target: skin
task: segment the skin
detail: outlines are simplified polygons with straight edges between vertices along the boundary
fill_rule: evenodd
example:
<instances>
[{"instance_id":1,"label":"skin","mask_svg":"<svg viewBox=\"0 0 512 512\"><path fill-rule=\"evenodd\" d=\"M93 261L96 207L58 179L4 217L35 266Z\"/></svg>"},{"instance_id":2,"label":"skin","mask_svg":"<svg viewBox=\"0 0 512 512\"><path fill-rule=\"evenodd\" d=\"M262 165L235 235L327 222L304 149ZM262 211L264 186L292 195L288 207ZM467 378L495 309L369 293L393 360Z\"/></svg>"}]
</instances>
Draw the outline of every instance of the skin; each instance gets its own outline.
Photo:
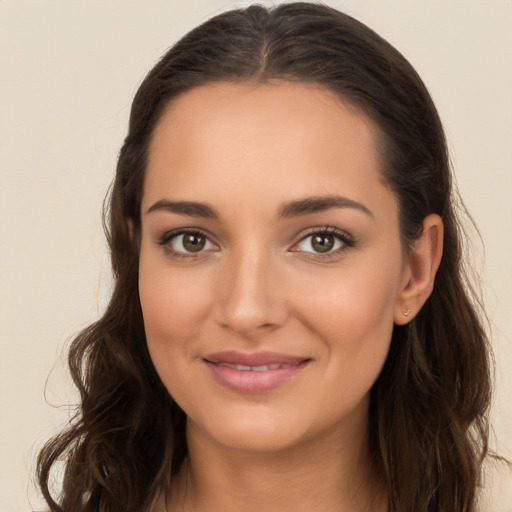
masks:
<instances>
[{"instance_id":1,"label":"skin","mask_svg":"<svg viewBox=\"0 0 512 512\"><path fill-rule=\"evenodd\" d=\"M141 211L142 224L139 288L149 351L163 383L187 415L188 459L167 495L168 510L249 511L386 511L386 495L370 464L367 444L369 393L386 359L394 323L408 323L429 295L442 251L442 222L436 215L425 218L423 235L407 254L399 234L397 199L380 175L376 126L365 115L323 87L278 81L264 85L219 83L187 91L169 106L156 129L151 144ZM266 392L248 393L226 388L215 380L204 359L210 353L228 350L250 352L268 350L308 359L307 365L294 378ZM284 205L304 198L346 197L345 205L279 218ZM204 218L189 210L180 213L163 206L163 201L191 201L206 204L217 212L219 218ZM191 227L203 234L204 249L192 253L179 235L169 238L170 231ZM328 226L342 232L342 240L329 234L325 240L335 246L321 254L310 236Z\"/></svg>"}]
</instances>

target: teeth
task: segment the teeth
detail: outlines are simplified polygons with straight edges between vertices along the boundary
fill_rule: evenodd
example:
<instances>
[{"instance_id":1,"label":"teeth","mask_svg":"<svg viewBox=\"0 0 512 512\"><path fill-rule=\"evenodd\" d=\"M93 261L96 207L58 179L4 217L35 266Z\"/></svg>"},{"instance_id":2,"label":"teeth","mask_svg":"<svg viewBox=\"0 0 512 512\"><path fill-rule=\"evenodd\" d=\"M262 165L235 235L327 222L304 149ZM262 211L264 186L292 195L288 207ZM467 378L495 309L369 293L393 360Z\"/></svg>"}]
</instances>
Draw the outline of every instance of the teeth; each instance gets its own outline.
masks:
<instances>
[{"instance_id":1,"label":"teeth","mask_svg":"<svg viewBox=\"0 0 512 512\"><path fill-rule=\"evenodd\" d=\"M242 371L262 371L275 370L283 368L288 368L292 366L289 364L274 364L255 366L243 365L226 363L220 362L222 363L215 363L221 366Z\"/></svg>"}]
</instances>

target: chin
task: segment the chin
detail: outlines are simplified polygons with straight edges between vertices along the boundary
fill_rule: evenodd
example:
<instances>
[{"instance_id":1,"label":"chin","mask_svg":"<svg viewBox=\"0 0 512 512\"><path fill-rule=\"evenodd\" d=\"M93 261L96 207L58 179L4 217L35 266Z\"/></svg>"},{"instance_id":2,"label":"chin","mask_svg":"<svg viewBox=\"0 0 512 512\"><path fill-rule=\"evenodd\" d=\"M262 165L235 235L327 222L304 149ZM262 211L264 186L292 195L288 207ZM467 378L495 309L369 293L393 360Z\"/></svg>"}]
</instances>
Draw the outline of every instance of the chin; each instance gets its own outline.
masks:
<instances>
[{"instance_id":1,"label":"chin","mask_svg":"<svg viewBox=\"0 0 512 512\"><path fill-rule=\"evenodd\" d=\"M187 424L188 437L201 433L202 437L205 433L216 445L232 450L243 452L273 453L288 449L299 443L304 436L297 424L285 418L268 417L256 414L248 415L247 413L242 416L226 415L218 422L206 424L199 424L189 418Z\"/></svg>"}]
</instances>

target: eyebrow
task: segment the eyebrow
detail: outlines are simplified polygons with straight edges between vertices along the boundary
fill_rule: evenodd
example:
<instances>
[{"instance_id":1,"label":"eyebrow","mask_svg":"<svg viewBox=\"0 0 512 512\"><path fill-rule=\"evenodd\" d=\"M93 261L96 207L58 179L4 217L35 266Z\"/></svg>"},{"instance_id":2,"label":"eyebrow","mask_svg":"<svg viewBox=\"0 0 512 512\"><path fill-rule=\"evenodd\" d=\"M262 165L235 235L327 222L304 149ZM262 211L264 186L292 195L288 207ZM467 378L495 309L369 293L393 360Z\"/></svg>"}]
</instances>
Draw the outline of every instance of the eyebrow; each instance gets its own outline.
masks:
<instances>
[{"instance_id":1,"label":"eyebrow","mask_svg":"<svg viewBox=\"0 0 512 512\"><path fill-rule=\"evenodd\" d=\"M373 218L373 214L363 203L341 196L320 196L318 197L310 197L284 204L281 208L279 214L279 218L288 218L325 211L334 208L350 208L358 210Z\"/></svg>"},{"instance_id":2,"label":"eyebrow","mask_svg":"<svg viewBox=\"0 0 512 512\"><path fill-rule=\"evenodd\" d=\"M183 215L194 217L218 219L220 216L218 212L212 207L204 203L189 201L171 201L166 199L162 199L153 204L147 211L148 214L157 211L166 211Z\"/></svg>"},{"instance_id":3,"label":"eyebrow","mask_svg":"<svg viewBox=\"0 0 512 512\"><path fill-rule=\"evenodd\" d=\"M350 208L358 210L373 218L373 213L363 204L357 201L341 196L315 196L289 202L280 207L278 217L284 219L326 211L333 208ZM190 201L174 201L163 199L153 204L147 211L148 214L157 211L166 211L183 215L194 217L213 219L220 219L220 214L216 209L205 203Z\"/></svg>"}]
</instances>

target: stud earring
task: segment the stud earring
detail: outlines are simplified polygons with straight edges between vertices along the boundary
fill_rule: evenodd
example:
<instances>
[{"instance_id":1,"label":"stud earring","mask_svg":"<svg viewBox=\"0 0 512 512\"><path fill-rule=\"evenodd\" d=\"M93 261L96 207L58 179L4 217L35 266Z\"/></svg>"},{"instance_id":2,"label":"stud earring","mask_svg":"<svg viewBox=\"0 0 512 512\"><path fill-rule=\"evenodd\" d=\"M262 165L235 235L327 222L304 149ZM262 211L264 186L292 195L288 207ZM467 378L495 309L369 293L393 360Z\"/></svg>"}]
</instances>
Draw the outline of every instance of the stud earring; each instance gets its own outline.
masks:
<instances>
[{"instance_id":1,"label":"stud earring","mask_svg":"<svg viewBox=\"0 0 512 512\"><path fill-rule=\"evenodd\" d=\"M411 312L412 311L410 307L406 306L405 306L402 311L402 314L405 316L409 316L409 315Z\"/></svg>"}]
</instances>

